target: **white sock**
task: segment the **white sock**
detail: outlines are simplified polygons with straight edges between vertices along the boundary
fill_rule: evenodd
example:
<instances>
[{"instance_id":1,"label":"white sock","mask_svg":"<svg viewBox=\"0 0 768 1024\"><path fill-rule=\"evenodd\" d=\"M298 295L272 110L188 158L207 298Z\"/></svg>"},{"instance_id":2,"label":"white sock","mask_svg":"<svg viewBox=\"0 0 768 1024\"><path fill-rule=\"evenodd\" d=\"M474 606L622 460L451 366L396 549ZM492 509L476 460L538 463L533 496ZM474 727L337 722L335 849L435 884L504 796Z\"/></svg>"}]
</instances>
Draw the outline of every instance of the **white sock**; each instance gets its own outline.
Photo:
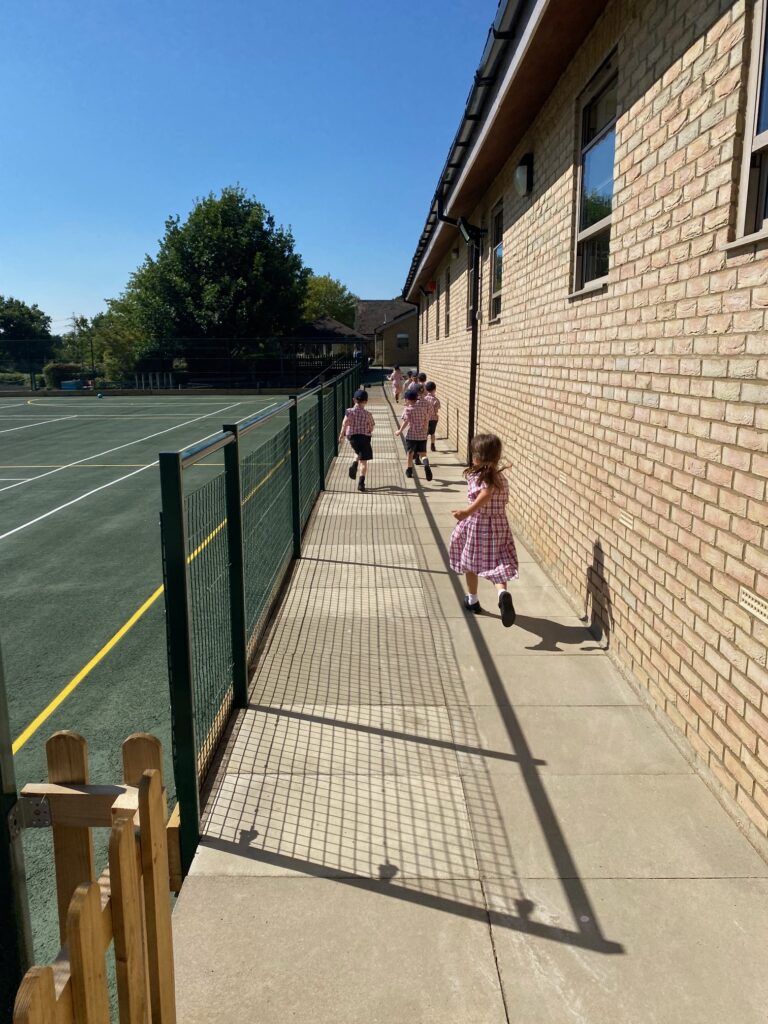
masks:
<instances>
[{"instance_id":1,"label":"white sock","mask_svg":"<svg viewBox=\"0 0 768 1024\"><path fill-rule=\"evenodd\" d=\"M478 596L475 594L468 594L467 596L468 604L471 605L477 604L479 600Z\"/></svg>"}]
</instances>

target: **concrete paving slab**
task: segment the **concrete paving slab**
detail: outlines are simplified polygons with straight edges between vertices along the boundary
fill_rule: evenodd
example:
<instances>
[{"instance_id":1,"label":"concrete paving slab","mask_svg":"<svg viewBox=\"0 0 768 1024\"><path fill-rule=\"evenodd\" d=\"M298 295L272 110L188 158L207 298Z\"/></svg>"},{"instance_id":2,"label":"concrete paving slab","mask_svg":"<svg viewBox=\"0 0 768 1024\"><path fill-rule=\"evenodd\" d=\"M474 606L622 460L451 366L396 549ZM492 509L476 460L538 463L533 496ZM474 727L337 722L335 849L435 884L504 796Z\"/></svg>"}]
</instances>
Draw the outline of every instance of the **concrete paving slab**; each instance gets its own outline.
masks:
<instances>
[{"instance_id":1,"label":"concrete paving slab","mask_svg":"<svg viewBox=\"0 0 768 1024\"><path fill-rule=\"evenodd\" d=\"M374 878L401 876L428 878L477 878L479 872L460 778L454 776L296 775L225 775L219 781L207 804L202 827L206 842L195 858L195 873L264 875L306 874Z\"/></svg>"},{"instance_id":2,"label":"concrete paving slab","mask_svg":"<svg viewBox=\"0 0 768 1024\"><path fill-rule=\"evenodd\" d=\"M548 706L640 705L640 699L607 658L583 658L579 656L563 655L555 659L542 659L536 654L496 655L491 675L480 662L463 663L461 674L465 699L456 702L477 705L496 705L501 697L516 707L528 705Z\"/></svg>"},{"instance_id":3,"label":"concrete paving slab","mask_svg":"<svg viewBox=\"0 0 768 1024\"><path fill-rule=\"evenodd\" d=\"M510 1020L531 1024L610 1024L764 1024L768 994L768 973L758 952L768 944L768 881L749 879L673 879L669 880L597 880L589 883L590 909L600 923L603 937L622 943L623 953L609 956L600 951L601 936L592 921L574 923L572 908L559 881L524 880L533 907L522 921L514 899L490 882L485 887L492 910L492 931Z\"/></svg>"},{"instance_id":4,"label":"concrete paving slab","mask_svg":"<svg viewBox=\"0 0 768 1024\"><path fill-rule=\"evenodd\" d=\"M175 947L179 1024L380 1024L507 1024L482 893L478 883L377 883L373 885L317 879L240 879L235 887L229 878L190 877L181 893L173 919L184 937ZM253 922L253 928L233 928L232 921Z\"/></svg>"},{"instance_id":5,"label":"concrete paving slab","mask_svg":"<svg viewBox=\"0 0 768 1024\"><path fill-rule=\"evenodd\" d=\"M623 878L768 877L768 866L728 819L725 810L695 775L546 776L533 787L521 776L482 774L465 789L482 877L498 876L505 868L498 855L499 841L498 820L511 852L515 875L530 878L562 878L563 862L556 852L564 837L576 871L569 873L584 880L599 878ZM489 786L499 812L489 824ZM554 831L549 825L552 814L558 823Z\"/></svg>"},{"instance_id":6,"label":"concrete paving slab","mask_svg":"<svg viewBox=\"0 0 768 1024\"><path fill-rule=\"evenodd\" d=\"M561 654L604 655L604 646L596 641L576 615L528 615L523 610L518 611L514 627L503 628L497 607L484 603L481 596L482 613L471 617L470 623L472 634L478 645L493 656L516 653L523 654L537 653L543 656L551 656Z\"/></svg>"},{"instance_id":7,"label":"concrete paving slab","mask_svg":"<svg viewBox=\"0 0 768 1024\"><path fill-rule=\"evenodd\" d=\"M466 735L480 746L526 759L532 757L541 763L538 771L545 775L646 774L689 774L692 769L668 738L663 734L644 706L544 707L529 706L514 708L476 706L449 708L454 736L460 744ZM513 761L480 758L485 769L493 774L516 774L520 771ZM474 771L478 757L459 752L459 766L462 774Z\"/></svg>"},{"instance_id":8,"label":"concrete paving slab","mask_svg":"<svg viewBox=\"0 0 768 1024\"><path fill-rule=\"evenodd\" d=\"M224 755L228 774L397 774L458 775L458 760L448 712L445 707L360 705L353 706L301 705L289 707L252 707L239 713L226 745Z\"/></svg>"}]
</instances>

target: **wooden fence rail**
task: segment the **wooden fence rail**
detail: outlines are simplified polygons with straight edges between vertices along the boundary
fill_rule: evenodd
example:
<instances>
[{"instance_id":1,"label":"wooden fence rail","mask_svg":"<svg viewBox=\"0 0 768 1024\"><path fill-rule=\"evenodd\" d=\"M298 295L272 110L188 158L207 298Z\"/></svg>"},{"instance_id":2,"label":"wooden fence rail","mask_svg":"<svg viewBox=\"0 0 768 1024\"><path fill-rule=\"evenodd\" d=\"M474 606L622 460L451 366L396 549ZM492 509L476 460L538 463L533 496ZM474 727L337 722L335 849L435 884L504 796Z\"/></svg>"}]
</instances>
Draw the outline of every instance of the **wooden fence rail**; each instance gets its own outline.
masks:
<instances>
[{"instance_id":1,"label":"wooden fence rail","mask_svg":"<svg viewBox=\"0 0 768 1024\"><path fill-rule=\"evenodd\" d=\"M175 1024L175 998L170 893L180 887L177 817L168 822L165 790L162 783L162 750L158 740L142 733L130 737L123 744L123 785L98 787L88 783L87 741L74 732L59 732L47 744L49 783L24 787L21 797L46 801L53 833L59 924L62 947L52 965L32 967L25 975L16 997L13 1024L109 1024L110 1008L105 959L110 943L114 942L119 1024ZM93 827L110 827L108 868L96 880L91 831Z\"/></svg>"}]
</instances>

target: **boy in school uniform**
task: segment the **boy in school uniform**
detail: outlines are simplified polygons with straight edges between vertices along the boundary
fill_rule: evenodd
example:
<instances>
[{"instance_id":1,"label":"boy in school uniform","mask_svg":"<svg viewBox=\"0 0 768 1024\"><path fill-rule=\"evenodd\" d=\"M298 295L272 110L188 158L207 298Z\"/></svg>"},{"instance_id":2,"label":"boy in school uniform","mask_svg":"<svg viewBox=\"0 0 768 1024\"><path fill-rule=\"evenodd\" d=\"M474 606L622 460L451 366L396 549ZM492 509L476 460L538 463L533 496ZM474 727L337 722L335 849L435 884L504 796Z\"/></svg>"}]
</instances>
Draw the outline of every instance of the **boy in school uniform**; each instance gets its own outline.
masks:
<instances>
[{"instance_id":1,"label":"boy in school uniform","mask_svg":"<svg viewBox=\"0 0 768 1024\"><path fill-rule=\"evenodd\" d=\"M424 400L429 407L430 411L430 416L428 426L428 434L431 445L431 451L436 451L435 442L435 435L439 417L439 411L441 407L441 403L436 394L436 384L431 381L425 382L425 395Z\"/></svg>"},{"instance_id":2,"label":"boy in school uniform","mask_svg":"<svg viewBox=\"0 0 768 1024\"><path fill-rule=\"evenodd\" d=\"M424 401L420 401L418 390L412 387L405 392L405 408L401 416L401 425L394 435L401 436L405 430L405 444L407 455L406 477L413 478L413 467L415 456L424 455L422 461L427 481L432 481L433 475L427 456L426 458L429 410Z\"/></svg>"},{"instance_id":3,"label":"boy in school uniform","mask_svg":"<svg viewBox=\"0 0 768 1024\"><path fill-rule=\"evenodd\" d=\"M358 465L360 469L360 477L358 481L357 489L362 492L366 491L365 481L368 463L373 457L371 438L375 424L373 416L367 409L368 393L363 389L359 389L353 394L354 406L346 410L339 437L340 442L346 436L355 453L356 457L349 467L349 476L353 481L357 475Z\"/></svg>"}]
</instances>

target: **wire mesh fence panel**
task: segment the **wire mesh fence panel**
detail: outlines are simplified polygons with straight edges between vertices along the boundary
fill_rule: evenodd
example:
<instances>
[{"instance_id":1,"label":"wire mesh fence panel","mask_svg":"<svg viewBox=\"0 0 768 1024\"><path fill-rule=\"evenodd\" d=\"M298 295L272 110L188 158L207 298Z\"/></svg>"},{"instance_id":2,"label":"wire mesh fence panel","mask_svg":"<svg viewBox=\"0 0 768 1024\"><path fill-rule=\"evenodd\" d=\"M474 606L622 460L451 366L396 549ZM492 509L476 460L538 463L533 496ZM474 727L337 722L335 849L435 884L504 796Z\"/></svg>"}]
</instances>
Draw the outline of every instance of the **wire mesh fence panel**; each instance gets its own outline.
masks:
<instances>
[{"instance_id":1,"label":"wire mesh fence panel","mask_svg":"<svg viewBox=\"0 0 768 1024\"><path fill-rule=\"evenodd\" d=\"M249 657L260 637L272 602L292 556L291 491L291 477L289 429L286 425L265 440L241 461L246 618Z\"/></svg>"},{"instance_id":2,"label":"wire mesh fence panel","mask_svg":"<svg viewBox=\"0 0 768 1024\"><path fill-rule=\"evenodd\" d=\"M306 524L319 491L318 457L319 429L317 403L317 397L313 395L300 402L298 411L299 455L299 481L301 524L303 528Z\"/></svg>"},{"instance_id":3,"label":"wire mesh fence panel","mask_svg":"<svg viewBox=\"0 0 768 1024\"><path fill-rule=\"evenodd\" d=\"M195 719L195 742L199 777L203 777L212 757L216 743L232 706L233 657L229 610L230 597L229 582L230 563L226 527L225 479L223 472L218 474L185 496L184 500L187 523L187 549L190 619L190 639L192 662L192 683Z\"/></svg>"},{"instance_id":4,"label":"wire mesh fence panel","mask_svg":"<svg viewBox=\"0 0 768 1024\"><path fill-rule=\"evenodd\" d=\"M334 457L334 443L337 432L340 426L336 421L334 407L334 393L332 388L328 388L325 392L321 392L323 404L324 442L324 456L325 462L324 469L327 474Z\"/></svg>"}]
</instances>

